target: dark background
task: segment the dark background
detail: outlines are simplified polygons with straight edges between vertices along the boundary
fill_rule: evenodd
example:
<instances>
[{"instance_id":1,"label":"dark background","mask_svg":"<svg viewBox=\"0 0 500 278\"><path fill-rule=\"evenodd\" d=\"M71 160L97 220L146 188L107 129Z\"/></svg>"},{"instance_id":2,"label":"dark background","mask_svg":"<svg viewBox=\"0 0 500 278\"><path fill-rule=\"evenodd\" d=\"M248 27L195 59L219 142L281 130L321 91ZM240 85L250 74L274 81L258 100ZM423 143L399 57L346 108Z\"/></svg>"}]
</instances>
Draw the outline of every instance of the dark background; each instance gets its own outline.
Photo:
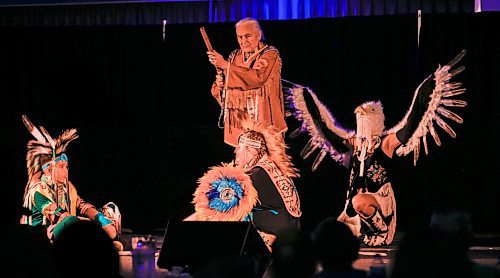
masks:
<instances>
[{"instance_id":1,"label":"dark background","mask_svg":"<svg viewBox=\"0 0 500 278\"><path fill-rule=\"evenodd\" d=\"M4 151L2 166L4 177L0 191L7 206L5 212L10 223L16 222L27 177L25 160L26 142L32 138L21 122L21 115L26 113L35 124L45 126L54 136L64 128L78 127L80 138L69 147L70 177L82 197L97 206L113 200L121 209L123 226L137 232L148 232L164 228L168 219L182 219L193 212L192 197L197 181L208 168L232 159L232 148L223 144L223 131L217 128L219 108L209 91L215 72L207 60L198 24L168 25L165 42L161 39L161 26L19 27L1 27L0 32L0 143ZM393 159L394 187L397 200L399 230L404 231L426 223L431 212L438 209L461 209L471 212L474 231L482 233L499 233L498 208L499 184L497 180L499 112L498 108L500 48L498 41L499 13L491 13L424 15L419 50L417 48L416 16L377 16L274 21L261 21L267 41L279 49L283 62L282 78L312 88L344 126L354 128L354 107L367 100L380 99L384 105L387 127L396 124L408 109L415 89L423 78L464 49L468 51L461 63L467 70L454 78L467 88L466 94L460 97L470 104L464 109L453 109L465 118L462 126L448 121L457 133L456 140L438 129L443 145L439 147L430 139L430 154L419 159L414 167L411 156ZM311 229L321 218L339 215L344 205L347 171L327 157L314 174L310 169L314 157L304 161L298 156L308 137L303 135L295 139L286 138L291 154L302 175L296 182L302 200L304 229ZM215 48L226 57L237 46L233 22L204 24ZM287 118L290 131L299 126L295 119Z\"/></svg>"}]
</instances>

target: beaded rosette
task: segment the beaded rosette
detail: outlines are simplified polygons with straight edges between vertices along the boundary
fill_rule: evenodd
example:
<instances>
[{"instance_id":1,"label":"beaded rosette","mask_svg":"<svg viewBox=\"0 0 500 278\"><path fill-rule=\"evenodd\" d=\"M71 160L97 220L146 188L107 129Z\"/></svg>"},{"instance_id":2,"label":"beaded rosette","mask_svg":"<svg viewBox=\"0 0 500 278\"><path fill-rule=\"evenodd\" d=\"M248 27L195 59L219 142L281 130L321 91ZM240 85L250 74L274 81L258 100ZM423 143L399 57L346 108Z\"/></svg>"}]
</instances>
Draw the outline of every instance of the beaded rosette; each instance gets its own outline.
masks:
<instances>
[{"instance_id":1,"label":"beaded rosette","mask_svg":"<svg viewBox=\"0 0 500 278\"><path fill-rule=\"evenodd\" d=\"M222 166L216 166L209 169L198 181L198 186L194 194L194 197L192 202L195 206L195 210L199 220L204 221L243 221L250 213L258 200L258 196L250 178L242 169L230 164L222 164Z\"/></svg>"}]
</instances>

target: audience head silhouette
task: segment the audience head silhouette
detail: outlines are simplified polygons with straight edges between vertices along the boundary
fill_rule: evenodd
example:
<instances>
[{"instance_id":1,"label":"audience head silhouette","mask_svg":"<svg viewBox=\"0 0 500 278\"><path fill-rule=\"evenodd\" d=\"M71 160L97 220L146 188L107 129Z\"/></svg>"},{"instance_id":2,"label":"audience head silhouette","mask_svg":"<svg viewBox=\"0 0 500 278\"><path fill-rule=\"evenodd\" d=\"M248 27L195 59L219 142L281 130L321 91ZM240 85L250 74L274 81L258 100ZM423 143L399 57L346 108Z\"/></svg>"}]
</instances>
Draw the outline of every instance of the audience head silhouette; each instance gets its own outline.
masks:
<instances>
[{"instance_id":1,"label":"audience head silhouette","mask_svg":"<svg viewBox=\"0 0 500 278\"><path fill-rule=\"evenodd\" d=\"M276 278L283 277L311 277L315 271L316 263L312 241L309 234L300 230L288 230L282 232L272 245L272 270Z\"/></svg>"},{"instance_id":2,"label":"audience head silhouette","mask_svg":"<svg viewBox=\"0 0 500 278\"><path fill-rule=\"evenodd\" d=\"M327 218L318 224L313 234L313 239L315 244L316 252L319 261L322 265L324 271L347 271L352 269L352 264L358 257L358 253L360 246L358 239L353 234L349 228L344 223L340 222L333 218Z\"/></svg>"},{"instance_id":3,"label":"audience head silhouette","mask_svg":"<svg viewBox=\"0 0 500 278\"><path fill-rule=\"evenodd\" d=\"M54 250L57 267L56 271L59 277L67 277L68 273L73 277L120 277L119 272L119 259L118 252L114 249L113 242L102 228L89 221L79 221L65 228L54 242Z\"/></svg>"},{"instance_id":4,"label":"audience head silhouette","mask_svg":"<svg viewBox=\"0 0 500 278\"><path fill-rule=\"evenodd\" d=\"M51 244L46 235L45 231L39 227L33 227L26 225L17 224L9 225L0 226L0 233L8 236L3 238L0 242L0 250L3 250L0 254L0 277L38 277L42 278L47 277L54 278L54 264L52 248Z\"/></svg>"}]
</instances>

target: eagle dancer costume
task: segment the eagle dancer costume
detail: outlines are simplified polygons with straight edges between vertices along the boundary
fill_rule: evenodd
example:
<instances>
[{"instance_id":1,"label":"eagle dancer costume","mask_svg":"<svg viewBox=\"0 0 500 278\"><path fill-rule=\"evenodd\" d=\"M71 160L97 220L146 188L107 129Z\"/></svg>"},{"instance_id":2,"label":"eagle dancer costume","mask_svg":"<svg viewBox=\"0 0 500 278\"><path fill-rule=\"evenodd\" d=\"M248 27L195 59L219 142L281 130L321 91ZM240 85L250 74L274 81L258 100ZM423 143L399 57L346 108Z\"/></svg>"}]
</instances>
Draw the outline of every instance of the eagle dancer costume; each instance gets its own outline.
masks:
<instances>
[{"instance_id":1,"label":"eagle dancer costume","mask_svg":"<svg viewBox=\"0 0 500 278\"><path fill-rule=\"evenodd\" d=\"M446 65L438 67L436 71L424 80L415 91L411 106L402 120L393 128L385 130L383 108L379 100L364 103L355 109L357 126L355 130L348 130L342 127L325 106L309 88L297 85L289 89L287 98L290 102L290 107L294 116L303 124L292 133L291 138L307 131L311 138L302 151L301 156L305 159L316 150L320 150L312 166L313 172L326 155L330 155L335 161L350 169L350 173L345 208L337 219L346 223L357 237L362 237L364 243L370 246L386 245L392 243L396 227L396 203L392 187L391 174L388 168L388 161L392 158L394 151L400 156L414 152L414 165L418 159L422 140L426 155L428 148L426 135L430 134L439 147L441 142L434 125L435 123L455 139L457 133L442 119L444 117L461 124L464 120L458 115L444 107L465 107L467 102L451 98L465 92L461 83L449 82L452 77L463 71L464 67L453 68L465 54L465 49Z\"/></svg>"},{"instance_id":2,"label":"eagle dancer costume","mask_svg":"<svg viewBox=\"0 0 500 278\"><path fill-rule=\"evenodd\" d=\"M300 176L294 167L290 158L285 152L286 147L282 140L282 136L276 129L248 121L242 121L243 132L239 136L235 162L213 167L200 178L192 202L195 206L195 213L184 220L199 221L252 221L270 251L272 244L282 231L299 229L299 219L301 215L300 200L292 178Z\"/></svg>"},{"instance_id":3,"label":"eagle dancer costume","mask_svg":"<svg viewBox=\"0 0 500 278\"><path fill-rule=\"evenodd\" d=\"M30 140L27 145L28 152L26 157L28 174L28 182L25 189L23 207L31 213L21 216L20 223L36 227L45 227L49 240L57 239L64 228L78 221L92 220L103 228L110 238L114 240L115 247L119 250L124 248L118 240L121 229L121 215L119 209L114 203L110 202L98 210L91 204L85 201L79 196L75 187L68 179L68 157L66 153L69 143L78 138L76 129L66 130L55 139L41 125L38 129L24 114L22 118L26 127L36 140Z\"/></svg>"}]
</instances>

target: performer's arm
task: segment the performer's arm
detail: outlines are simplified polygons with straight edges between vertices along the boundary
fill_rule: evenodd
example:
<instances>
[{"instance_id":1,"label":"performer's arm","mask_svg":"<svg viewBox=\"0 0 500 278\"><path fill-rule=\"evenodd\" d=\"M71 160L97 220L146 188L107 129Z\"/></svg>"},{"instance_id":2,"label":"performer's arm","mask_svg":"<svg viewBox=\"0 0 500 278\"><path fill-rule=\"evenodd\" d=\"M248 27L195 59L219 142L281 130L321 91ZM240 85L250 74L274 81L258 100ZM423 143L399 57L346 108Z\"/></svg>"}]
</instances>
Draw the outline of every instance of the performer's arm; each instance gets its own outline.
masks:
<instances>
[{"instance_id":1,"label":"performer's arm","mask_svg":"<svg viewBox=\"0 0 500 278\"><path fill-rule=\"evenodd\" d=\"M212 95L221 106L222 104L222 98L223 80L223 76L219 74L217 74L216 77L216 79L212 85L211 92Z\"/></svg>"},{"instance_id":2,"label":"performer's arm","mask_svg":"<svg viewBox=\"0 0 500 278\"><path fill-rule=\"evenodd\" d=\"M274 50L269 50L261 55L254 64L253 68L249 68L238 66L225 60L220 54L214 51L208 51L209 55L213 55L215 58L211 63L217 67L222 69L224 74L226 74L227 82L229 88L236 88L242 90L246 90L258 88L264 85L264 84L269 78L274 70L280 70L279 60L279 53Z\"/></svg>"},{"instance_id":3,"label":"performer's arm","mask_svg":"<svg viewBox=\"0 0 500 278\"><path fill-rule=\"evenodd\" d=\"M349 139L345 139L340 136L336 133L331 131L326 124L322 119L321 113L318 107L315 103L313 98L311 94L307 93L304 96L304 100L311 116L315 126L319 128L322 132L324 137L332 146L336 150L340 153L346 153L352 150L354 143L354 137Z\"/></svg>"},{"instance_id":4,"label":"performer's arm","mask_svg":"<svg viewBox=\"0 0 500 278\"><path fill-rule=\"evenodd\" d=\"M425 101L425 97L429 96L424 94L424 98L420 95L408 117L406 125L395 133L388 134L382 141L382 150L388 157L392 158L395 150L398 147L402 144L405 144L416 129L419 123L419 119L421 119L427 107Z\"/></svg>"},{"instance_id":5,"label":"performer's arm","mask_svg":"<svg viewBox=\"0 0 500 278\"><path fill-rule=\"evenodd\" d=\"M422 117L427 107L423 104L420 104L418 100L414 106L408 117L408 120L406 124L403 128L396 132L396 136L398 141L403 144L405 144L411 136L416 129L418 125L419 121Z\"/></svg>"},{"instance_id":6,"label":"performer's arm","mask_svg":"<svg viewBox=\"0 0 500 278\"><path fill-rule=\"evenodd\" d=\"M63 216L67 215L67 212L61 208L55 203L44 195L38 191L37 190L33 196L33 203L36 208L52 223L56 223L62 215Z\"/></svg>"},{"instance_id":7,"label":"performer's arm","mask_svg":"<svg viewBox=\"0 0 500 278\"><path fill-rule=\"evenodd\" d=\"M83 215L93 221L97 224L101 226L111 239L115 239L117 235L117 231L115 226L114 226L112 221L102 213L97 210L94 205L86 202L78 196L77 199L77 208L80 214Z\"/></svg>"},{"instance_id":8,"label":"performer's arm","mask_svg":"<svg viewBox=\"0 0 500 278\"><path fill-rule=\"evenodd\" d=\"M382 150L388 157L392 158L395 149L401 145L401 144L405 144L415 131L427 108L429 100L429 96L432 91L433 86L434 82L428 78L422 85L419 89L417 97L415 102L408 116L406 124L399 130L395 133L388 134L382 141Z\"/></svg>"},{"instance_id":9,"label":"performer's arm","mask_svg":"<svg viewBox=\"0 0 500 278\"><path fill-rule=\"evenodd\" d=\"M417 94L414 105L412 107L407 119L406 125L396 132L397 141L398 139L401 144L406 144L408 140L416 130L429 105L429 97L432 92L435 86L435 82L430 76L421 84L417 90Z\"/></svg>"},{"instance_id":10,"label":"performer's arm","mask_svg":"<svg viewBox=\"0 0 500 278\"><path fill-rule=\"evenodd\" d=\"M401 143L398 139L396 135L397 134L392 133L388 135L382 140L382 145L381 147L385 155L386 155L390 158L392 158L394 153L394 150L401 145Z\"/></svg>"}]
</instances>

